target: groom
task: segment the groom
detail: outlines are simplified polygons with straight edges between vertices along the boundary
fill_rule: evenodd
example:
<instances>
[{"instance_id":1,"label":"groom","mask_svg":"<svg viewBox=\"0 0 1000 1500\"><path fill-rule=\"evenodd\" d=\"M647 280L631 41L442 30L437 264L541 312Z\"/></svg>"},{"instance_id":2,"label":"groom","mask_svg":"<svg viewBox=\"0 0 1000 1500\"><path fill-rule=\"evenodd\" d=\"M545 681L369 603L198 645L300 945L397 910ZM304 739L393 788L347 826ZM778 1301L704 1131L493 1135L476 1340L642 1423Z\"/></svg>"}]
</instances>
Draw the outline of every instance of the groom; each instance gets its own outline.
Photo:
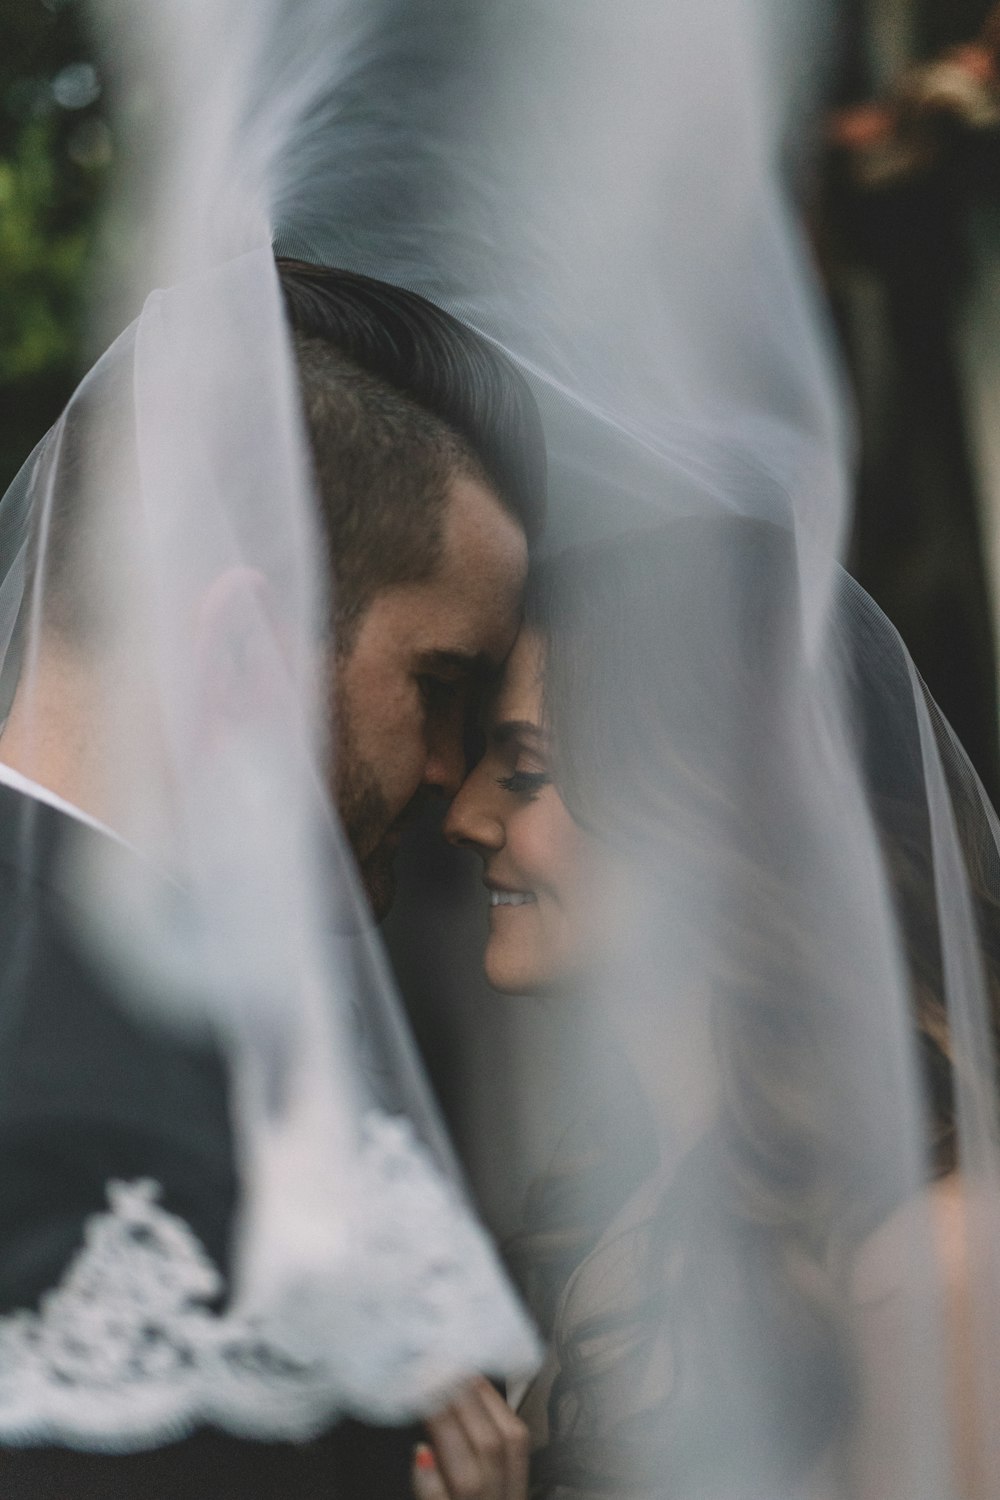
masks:
<instances>
[{"instance_id":1,"label":"groom","mask_svg":"<svg viewBox=\"0 0 1000 1500\"><path fill-rule=\"evenodd\" d=\"M376 916L383 917L393 899L393 851L416 803L427 790L453 796L464 773L463 732L470 704L482 682L496 672L514 638L528 547L540 528L544 490L544 446L534 401L523 379L494 348L424 299L364 278L284 260L278 266L296 350L334 584L336 656L332 687L337 737L334 795Z\"/></svg>"},{"instance_id":2,"label":"groom","mask_svg":"<svg viewBox=\"0 0 1000 1500\"><path fill-rule=\"evenodd\" d=\"M393 854L402 831L425 795L454 793L463 772L463 728L479 686L499 667L516 631L528 544L540 527L545 462L537 413L524 380L492 347L416 295L348 273L279 260L279 276L293 338L336 608L326 676L337 741L330 785L376 917L385 914L393 896ZM100 773L87 748L98 740L86 684L72 679L80 654L65 635L72 608L43 621L30 710L17 692L0 741L0 1315L31 1306L64 1276L89 1217L105 1208L107 1180L152 1176L163 1184L164 1205L184 1219L224 1271L237 1190L223 1069L214 1051L145 1029L77 950L53 873L67 838L105 838ZM307 1446L243 1443L210 1431L150 1452L116 1457L57 1449L0 1452L0 1497L156 1500L179 1496L248 1500L396 1498L384 1461L392 1445L349 1427Z\"/></svg>"}]
</instances>

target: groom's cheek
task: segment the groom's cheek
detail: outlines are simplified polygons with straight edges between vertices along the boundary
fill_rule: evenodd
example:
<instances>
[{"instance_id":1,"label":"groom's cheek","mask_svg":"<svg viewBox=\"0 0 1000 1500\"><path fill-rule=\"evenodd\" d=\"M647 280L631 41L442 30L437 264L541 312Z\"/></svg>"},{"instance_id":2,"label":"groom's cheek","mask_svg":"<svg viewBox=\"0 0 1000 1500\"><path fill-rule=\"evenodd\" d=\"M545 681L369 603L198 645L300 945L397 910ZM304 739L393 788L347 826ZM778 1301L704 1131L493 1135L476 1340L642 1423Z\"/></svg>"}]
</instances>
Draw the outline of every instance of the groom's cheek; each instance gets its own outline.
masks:
<instances>
[{"instance_id":1,"label":"groom's cheek","mask_svg":"<svg viewBox=\"0 0 1000 1500\"><path fill-rule=\"evenodd\" d=\"M462 727L462 747L465 777L467 777L483 758L486 750L486 739L481 712L478 708L467 715Z\"/></svg>"}]
</instances>

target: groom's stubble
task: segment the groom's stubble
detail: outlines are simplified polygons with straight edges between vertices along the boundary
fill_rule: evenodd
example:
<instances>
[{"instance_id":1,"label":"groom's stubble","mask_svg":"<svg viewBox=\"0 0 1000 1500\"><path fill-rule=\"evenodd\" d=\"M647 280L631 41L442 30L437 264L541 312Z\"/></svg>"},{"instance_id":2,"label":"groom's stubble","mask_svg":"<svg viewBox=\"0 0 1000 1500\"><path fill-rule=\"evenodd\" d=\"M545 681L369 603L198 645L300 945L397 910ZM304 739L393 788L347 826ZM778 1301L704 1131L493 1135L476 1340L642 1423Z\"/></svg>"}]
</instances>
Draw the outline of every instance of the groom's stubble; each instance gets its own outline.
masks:
<instances>
[{"instance_id":1,"label":"groom's stubble","mask_svg":"<svg viewBox=\"0 0 1000 1500\"><path fill-rule=\"evenodd\" d=\"M336 799L344 829L355 856L367 899L375 920L380 922L387 914L394 900L396 883L393 865L395 847L385 841L393 822L390 807L375 770L361 755L349 708L343 694L338 692L336 716Z\"/></svg>"}]
</instances>

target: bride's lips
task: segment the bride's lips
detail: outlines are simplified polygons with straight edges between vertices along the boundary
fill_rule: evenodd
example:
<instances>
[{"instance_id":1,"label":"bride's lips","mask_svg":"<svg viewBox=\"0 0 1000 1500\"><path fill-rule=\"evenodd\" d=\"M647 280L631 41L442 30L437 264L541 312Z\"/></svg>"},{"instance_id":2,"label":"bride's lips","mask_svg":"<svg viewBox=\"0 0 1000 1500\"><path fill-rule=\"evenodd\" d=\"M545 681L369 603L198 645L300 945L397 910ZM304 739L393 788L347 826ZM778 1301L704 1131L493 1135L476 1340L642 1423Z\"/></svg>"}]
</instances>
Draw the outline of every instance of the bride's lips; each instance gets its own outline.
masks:
<instances>
[{"instance_id":1,"label":"bride's lips","mask_svg":"<svg viewBox=\"0 0 1000 1500\"><path fill-rule=\"evenodd\" d=\"M485 880L484 884L489 894L489 904L491 909L503 907L515 907L537 902L537 897L533 892L502 885L496 881Z\"/></svg>"}]
</instances>

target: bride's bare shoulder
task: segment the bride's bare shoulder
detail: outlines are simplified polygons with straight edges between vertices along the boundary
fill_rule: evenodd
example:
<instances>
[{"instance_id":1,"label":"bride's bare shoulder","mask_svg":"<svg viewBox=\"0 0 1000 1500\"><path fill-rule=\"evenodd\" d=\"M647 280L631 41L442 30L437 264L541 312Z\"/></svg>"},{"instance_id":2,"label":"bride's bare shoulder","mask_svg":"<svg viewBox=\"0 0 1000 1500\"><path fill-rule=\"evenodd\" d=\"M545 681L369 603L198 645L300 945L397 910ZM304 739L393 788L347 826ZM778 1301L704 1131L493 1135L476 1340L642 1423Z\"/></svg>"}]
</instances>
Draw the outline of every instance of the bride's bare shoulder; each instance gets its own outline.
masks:
<instances>
[{"instance_id":1,"label":"bride's bare shoulder","mask_svg":"<svg viewBox=\"0 0 1000 1500\"><path fill-rule=\"evenodd\" d=\"M854 1262L852 1280L853 1300L865 1306L921 1285L926 1287L929 1276L942 1291L966 1287L968 1271L968 1204L964 1181L958 1173L952 1173L904 1202L862 1243Z\"/></svg>"},{"instance_id":2,"label":"bride's bare shoulder","mask_svg":"<svg viewBox=\"0 0 1000 1500\"><path fill-rule=\"evenodd\" d=\"M975 1220L968 1188L959 1174L952 1174L901 1205L863 1244L853 1265L852 1288L864 1399L862 1430L858 1447L858 1492L864 1496L893 1493L901 1457L912 1446L914 1400L929 1406L925 1425L943 1417L955 1463L955 1492L966 1500L986 1500L974 1479L977 1440L974 1426L976 1375L974 1324L975 1290L969 1226ZM933 1368L934 1350L941 1351L937 1368Z\"/></svg>"}]
</instances>

